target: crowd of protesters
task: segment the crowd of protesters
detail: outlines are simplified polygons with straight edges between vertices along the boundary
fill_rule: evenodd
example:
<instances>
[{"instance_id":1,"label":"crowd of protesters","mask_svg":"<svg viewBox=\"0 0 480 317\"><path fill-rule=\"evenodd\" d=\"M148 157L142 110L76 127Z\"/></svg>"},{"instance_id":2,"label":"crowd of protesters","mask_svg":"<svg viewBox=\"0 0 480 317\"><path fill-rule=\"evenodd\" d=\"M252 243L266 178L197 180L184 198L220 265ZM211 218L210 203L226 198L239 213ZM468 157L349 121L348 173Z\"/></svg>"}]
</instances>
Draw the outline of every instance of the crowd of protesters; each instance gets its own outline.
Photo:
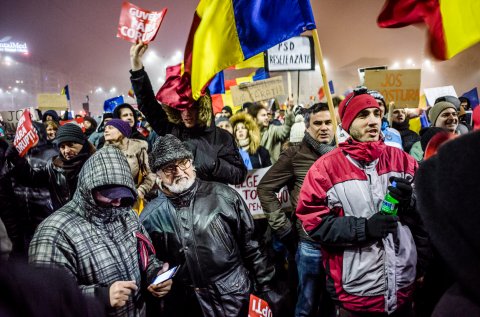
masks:
<instances>
[{"instance_id":1,"label":"crowd of protesters","mask_svg":"<svg viewBox=\"0 0 480 317\"><path fill-rule=\"evenodd\" d=\"M480 172L475 161L479 154L480 136L465 117L471 107L469 100L448 96L439 97L426 113L430 123L417 134L409 124L418 113L387 103L380 93L360 86L343 98L336 98L335 110L324 103L295 106L290 99L281 107L272 101L248 103L235 114L229 105L214 114L209 92L190 105L177 107L158 102L142 61L147 46L138 43L131 48L131 81L139 109L125 103L96 119L84 116L83 125L64 123L54 110L45 111L40 122L32 123L41 140L22 157L8 139L0 137L0 280L3 287L0 297L0 316L247 316L252 292L269 303L274 316L480 316L479 244L473 233L479 224L474 190ZM269 168L256 188L265 218L253 219L246 203L233 187L244 182L248 174L259 168ZM379 212L387 192L397 201L397 215ZM277 195L286 186L292 207L283 207ZM175 276L158 283L153 279L175 266ZM29 285L45 298L43 302L29 292Z\"/></svg>"}]
</instances>

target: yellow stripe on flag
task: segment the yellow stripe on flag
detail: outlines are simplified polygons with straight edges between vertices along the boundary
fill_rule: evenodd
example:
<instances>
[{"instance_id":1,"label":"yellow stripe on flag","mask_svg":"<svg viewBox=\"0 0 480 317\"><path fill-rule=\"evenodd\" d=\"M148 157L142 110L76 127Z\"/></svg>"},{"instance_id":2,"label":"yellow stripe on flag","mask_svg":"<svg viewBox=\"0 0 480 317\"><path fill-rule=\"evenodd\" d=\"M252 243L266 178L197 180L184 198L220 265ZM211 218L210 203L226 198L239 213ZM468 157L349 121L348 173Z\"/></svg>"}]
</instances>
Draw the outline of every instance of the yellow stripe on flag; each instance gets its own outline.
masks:
<instances>
[{"instance_id":1,"label":"yellow stripe on flag","mask_svg":"<svg viewBox=\"0 0 480 317\"><path fill-rule=\"evenodd\" d=\"M194 37L192 60L192 72L191 76L192 92L193 97L196 101L201 95L201 90L216 73L239 62L244 60L244 56L240 44L235 24L232 0L201 0L196 11L201 20Z\"/></svg>"},{"instance_id":2,"label":"yellow stripe on flag","mask_svg":"<svg viewBox=\"0 0 480 317\"><path fill-rule=\"evenodd\" d=\"M440 8L445 39L446 47L446 57L450 58L480 41L480 0L440 0Z\"/></svg>"},{"instance_id":3,"label":"yellow stripe on flag","mask_svg":"<svg viewBox=\"0 0 480 317\"><path fill-rule=\"evenodd\" d=\"M235 65L235 69L255 68L264 68L265 66L265 60L264 53L262 52L246 60Z\"/></svg>"}]
</instances>

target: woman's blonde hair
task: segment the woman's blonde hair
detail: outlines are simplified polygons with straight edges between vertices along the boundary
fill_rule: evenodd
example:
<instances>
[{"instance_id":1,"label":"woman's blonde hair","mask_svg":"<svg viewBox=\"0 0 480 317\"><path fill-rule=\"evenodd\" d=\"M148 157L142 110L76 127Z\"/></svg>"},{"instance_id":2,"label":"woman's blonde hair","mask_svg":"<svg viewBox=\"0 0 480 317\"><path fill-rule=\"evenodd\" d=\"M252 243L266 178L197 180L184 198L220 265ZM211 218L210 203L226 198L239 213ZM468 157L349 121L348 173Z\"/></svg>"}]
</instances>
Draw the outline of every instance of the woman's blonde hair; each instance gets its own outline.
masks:
<instances>
[{"instance_id":1,"label":"woman's blonde hair","mask_svg":"<svg viewBox=\"0 0 480 317\"><path fill-rule=\"evenodd\" d=\"M260 131L252 116L245 112L241 112L232 116L229 120L232 126L235 140L236 140L236 132L238 123L243 123L248 131L249 135L250 141L248 148L248 153L254 155L260 146Z\"/></svg>"}]
</instances>

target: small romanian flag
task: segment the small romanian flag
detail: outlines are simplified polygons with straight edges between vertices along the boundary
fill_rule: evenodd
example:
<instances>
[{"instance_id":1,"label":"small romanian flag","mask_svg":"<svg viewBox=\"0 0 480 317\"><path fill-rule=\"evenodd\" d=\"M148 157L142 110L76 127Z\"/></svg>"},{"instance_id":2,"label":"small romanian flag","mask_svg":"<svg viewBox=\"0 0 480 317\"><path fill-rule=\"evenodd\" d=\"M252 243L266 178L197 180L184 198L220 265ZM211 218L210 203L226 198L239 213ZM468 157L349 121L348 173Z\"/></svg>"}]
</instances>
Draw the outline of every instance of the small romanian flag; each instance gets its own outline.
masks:
<instances>
[{"instance_id":1,"label":"small romanian flag","mask_svg":"<svg viewBox=\"0 0 480 317\"><path fill-rule=\"evenodd\" d=\"M65 95L68 101L70 101L69 87L67 84L62 90L60 94L63 95Z\"/></svg>"},{"instance_id":2,"label":"small romanian flag","mask_svg":"<svg viewBox=\"0 0 480 317\"><path fill-rule=\"evenodd\" d=\"M416 23L424 23L428 26L430 41L430 45L433 55L440 60L444 60L449 59L464 50L480 42L480 0L387 0L377 20L378 26L384 28L397 28L407 26Z\"/></svg>"},{"instance_id":3,"label":"small romanian flag","mask_svg":"<svg viewBox=\"0 0 480 317\"><path fill-rule=\"evenodd\" d=\"M132 98L135 98L135 96L133 88L130 88L128 92L128 96Z\"/></svg>"}]
</instances>

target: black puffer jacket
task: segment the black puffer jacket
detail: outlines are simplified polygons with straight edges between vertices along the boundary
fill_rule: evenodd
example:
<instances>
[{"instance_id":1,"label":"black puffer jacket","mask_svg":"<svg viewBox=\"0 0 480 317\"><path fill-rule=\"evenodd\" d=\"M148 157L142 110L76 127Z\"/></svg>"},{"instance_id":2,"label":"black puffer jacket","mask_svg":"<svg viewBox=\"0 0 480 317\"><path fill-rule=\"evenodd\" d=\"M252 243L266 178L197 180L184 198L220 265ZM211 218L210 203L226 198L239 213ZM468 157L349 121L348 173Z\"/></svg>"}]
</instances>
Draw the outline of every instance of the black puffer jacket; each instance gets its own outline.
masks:
<instances>
[{"instance_id":1,"label":"black puffer jacket","mask_svg":"<svg viewBox=\"0 0 480 317\"><path fill-rule=\"evenodd\" d=\"M246 204L233 188L219 183L199 180L181 197L168 198L163 194L148 204L141 214L140 219L151 237L159 259L170 263L170 266L182 265L183 269L174 278L174 285L192 286L203 311L212 312L207 316L236 316L248 306L249 295L252 290L249 275L253 276L256 288L260 290L269 284L274 274L274 267L267 264L266 256L260 250L258 242L252 239L253 227L253 220ZM182 298L172 296L170 300L177 301L175 307L182 306Z\"/></svg>"},{"instance_id":2,"label":"black puffer jacket","mask_svg":"<svg viewBox=\"0 0 480 317\"><path fill-rule=\"evenodd\" d=\"M175 123L171 122L166 112L155 98L151 84L147 74L144 69L136 71L131 71L131 82L136 96L140 111L144 114L147 120L158 135L163 136L170 133L185 142L194 155L194 164L197 170L197 175L200 179L210 181L215 181L232 184L239 184L243 182L247 175L247 170L241 158L236 146L233 138L228 132L217 127L214 124L213 116L209 123L204 126L199 126L192 128L186 128L184 124L179 121ZM205 109L199 109L200 114Z\"/></svg>"},{"instance_id":3,"label":"black puffer jacket","mask_svg":"<svg viewBox=\"0 0 480 317\"><path fill-rule=\"evenodd\" d=\"M420 140L420 136L416 133L413 131L409 129L409 119L407 118L404 122L400 123L394 122L392 123L392 127L400 132L402 143L403 150L407 153L409 153L414 143L415 143Z\"/></svg>"}]
</instances>

